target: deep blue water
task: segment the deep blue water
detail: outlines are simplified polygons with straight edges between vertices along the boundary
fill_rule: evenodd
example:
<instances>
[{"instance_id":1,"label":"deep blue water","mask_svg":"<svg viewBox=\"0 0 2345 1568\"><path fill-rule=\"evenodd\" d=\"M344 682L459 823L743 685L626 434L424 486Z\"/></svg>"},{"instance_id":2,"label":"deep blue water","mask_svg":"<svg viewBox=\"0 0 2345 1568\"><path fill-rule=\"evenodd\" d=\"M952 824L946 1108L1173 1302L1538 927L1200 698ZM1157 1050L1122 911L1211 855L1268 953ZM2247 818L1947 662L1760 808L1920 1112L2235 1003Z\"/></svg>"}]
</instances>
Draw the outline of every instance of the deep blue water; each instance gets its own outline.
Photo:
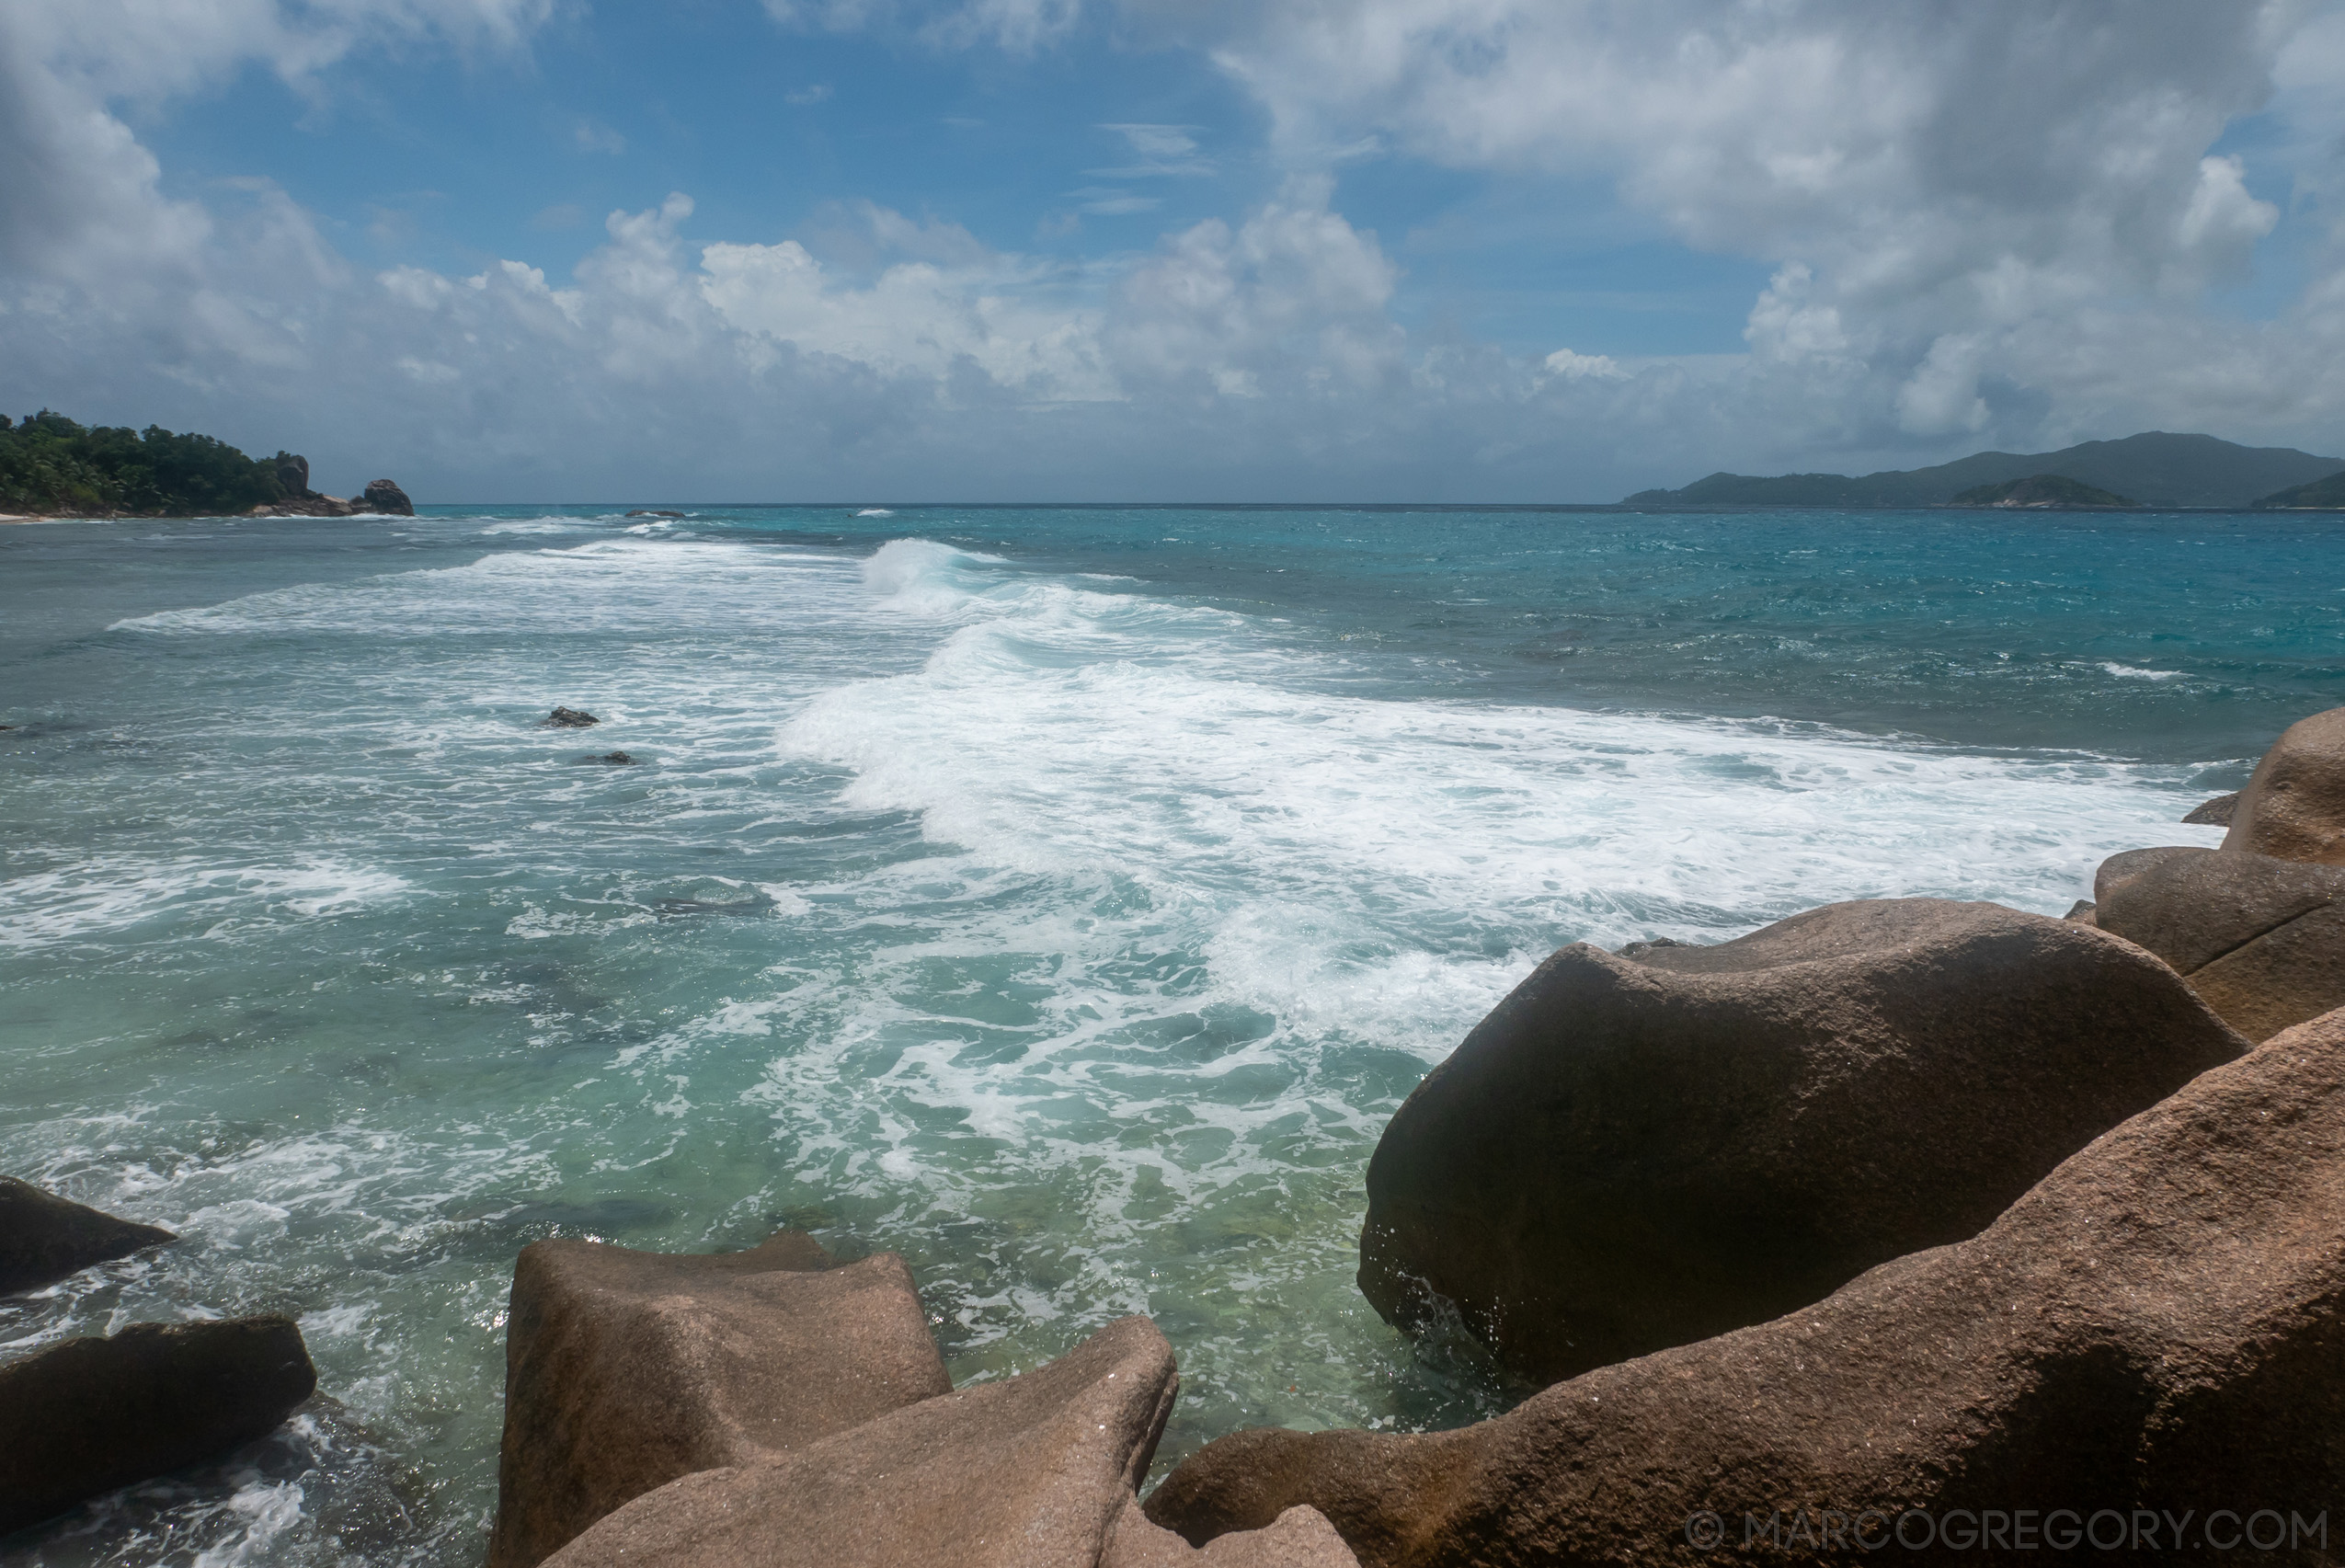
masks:
<instances>
[{"instance_id":1,"label":"deep blue water","mask_svg":"<svg viewBox=\"0 0 2345 1568\"><path fill-rule=\"evenodd\" d=\"M656 523L584 509L504 508L400 520L84 523L0 528L1 1168L184 1233L184 1242L0 1306L0 1347L193 1310L300 1313L332 1402L234 1470L99 1506L22 1549L36 1562L476 1562L493 1494L505 1292L518 1246L556 1233L675 1249L742 1245L796 1223L847 1254L893 1248L911 1261L956 1379L1029 1368L1122 1311L1151 1312L1181 1353L1185 1388L1161 1463L1245 1424L1443 1425L1495 1409L1501 1393L1410 1350L1351 1287L1364 1163L1391 1108L1536 959L1565 941L1726 937L1816 903L1885 893L1982 897L2060 913L2113 850L2217 837L2175 822L2299 715L2345 702L2345 528L2300 517L1918 513L1687 515L1166 509L717 509ZM535 727L557 702L602 716L588 732Z\"/></svg>"}]
</instances>

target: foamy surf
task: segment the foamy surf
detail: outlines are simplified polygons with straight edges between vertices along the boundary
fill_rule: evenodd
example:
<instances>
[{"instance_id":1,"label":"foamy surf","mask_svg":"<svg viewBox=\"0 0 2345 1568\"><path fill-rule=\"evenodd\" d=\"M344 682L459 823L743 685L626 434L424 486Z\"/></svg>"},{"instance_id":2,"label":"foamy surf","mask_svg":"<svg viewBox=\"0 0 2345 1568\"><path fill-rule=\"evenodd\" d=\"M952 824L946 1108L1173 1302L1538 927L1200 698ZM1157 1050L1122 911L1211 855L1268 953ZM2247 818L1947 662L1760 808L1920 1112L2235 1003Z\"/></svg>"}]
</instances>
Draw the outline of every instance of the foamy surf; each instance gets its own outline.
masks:
<instances>
[{"instance_id":1,"label":"foamy surf","mask_svg":"<svg viewBox=\"0 0 2345 1568\"><path fill-rule=\"evenodd\" d=\"M2172 820L2210 789L2202 749L1963 744L1700 711L1767 711L1777 678L1858 709L1905 692L2030 716L2144 714L2133 734L2163 738L2173 712L2235 712L2270 604L2197 650L2045 633L1964 579L1926 614L1907 602L1910 563L1882 567L1899 631L1870 643L1831 614L1768 621L1808 580L1696 615L1669 610L1704 566L1739 594L1768 555L1719 555L1808 521L1619 523L1444 522L1438 564L1413 521L1263 515L921 517L921 538L830 509L636 532L619 519L527 514L419 521L411 538L287 529L264 557L214 557L202 529L92 544L68 587L131 550L163 591L122 601L0 579L9 636L59 617L44 651L12 667L32 719L0 746L26 827L0 879L0 1036L17 1114L0 1128L6 1168L188 1238L0 1307L0 1343L20 1345L189 1311L294 1310L352 1436L166 1498L109 1502L38 1548L40 1562L134 1562L164 1539L218 1562L475 1562L493 1492L504 1294L518 1247L555 1233L674 1249L744 1246L783 1223L910 1258L959 1380L1032 1367L1119 1311L1148 1310L1174 1340L1185 1382L1164 1456L1243 1425L1437 1426L1496 1408L1491 1389L1415 1356L1353 1288L1361 1169L1391 1107L1537 959L1565 940L1716 939L1831 898L1925 891L2062 911L2106 852L2215 837ZM1586 697L1631 655L1665 672L1672 701ZM1913 646L1975 603L1992 612L1953 644ZM555 703L601 716L587 731L538 727ZM1831 581L1864 556L1838 538Z\"/></svg>"}]
</instances>

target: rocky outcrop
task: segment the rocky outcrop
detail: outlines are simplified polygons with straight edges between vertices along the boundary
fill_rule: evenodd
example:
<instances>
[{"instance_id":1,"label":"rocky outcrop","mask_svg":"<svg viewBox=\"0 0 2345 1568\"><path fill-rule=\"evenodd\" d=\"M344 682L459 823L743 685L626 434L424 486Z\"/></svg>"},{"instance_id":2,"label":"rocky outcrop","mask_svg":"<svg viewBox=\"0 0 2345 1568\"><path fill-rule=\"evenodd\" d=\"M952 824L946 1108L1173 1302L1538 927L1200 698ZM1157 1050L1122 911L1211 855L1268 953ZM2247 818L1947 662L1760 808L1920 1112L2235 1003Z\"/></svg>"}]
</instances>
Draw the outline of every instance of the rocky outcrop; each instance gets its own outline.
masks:
<instances>
[{"instance_id":1,"label":"rocky outcrop","mask_svg":"<svg viewBox=\"0 0 2345 1568\"><path fill-rule=\"evenodd\" d=\"M2210 798L2192 809L2179 819L2186 825L2228 826L2232 820L2240 798L2238 791Z\"/></svg>"},{"instance_id":2,"label":"rocky outcrop","mask_svg":"<svg viewBox=\"0 0 2345 1568\"><path fill-rule=\"evenodd\" d=\"M1541 1383L1770 1318L1820 1299L1866 1269L1909 1252L1969 1237L2089 1139L2247 1047L2165 964L2094 928L1985 904L1911 898L1829 905L1719 946L1649 946L1632 959L1578 944L1551 956L1428 1076L1393 1117L1370 1163L1359 1285L1379 1312L1412 1330L1441 1323L1452 1312L1514 1372Z\"/></svg>"},{"instance_id":3,"label":"rocky outcrop","mask_svg":"<svg viewBox=\"0 0 2345 1568\"><path fill-rule=\"evenodd\" d=\"M587 712L557 704L545 719L540 721L539 727L581 728L595 726L601 722L597 716Z\"/></svg>"},{"instance_id":4,"label":"rocky outcrop","mask_svg":"<svg viewBox=\"0 0 2345 1568\"><path fill-rule=\"evenodd\" d=\"M127 1220L55 1196L15 1178L0 1177L0 1296L33 1289L66 1277L88 1266L177 1239L168 1230Z\"/></svg>"},{"instance_id":5,"label":"rocky outcrop","mask_svg":"<svg viewBox=\"0 0 2345 1568\"><path fill-rule=\"evenodd\" d=\"M2252 1528L2287 1562L2328 1562L2301 1529L2345 1491L2345 1013L2332 1013L2278 1036L2238 1061L2214 1069L2072 1156L1974 1239L1884 1264L1818 1304L1762 1325L1598 1370L1544 1391L1504 1417L1427 1436L1253 1431L1213 1442L1176 1470L1149 1500L1149 1516L1195 1541L1264 1524L1298 1504L1318 1506L1371 1568L1695 1562L1703 1544L1726 1544L1736 1562L1813 1562L1852 1539L1939 1545L1935 1556L1961 1562L1996 1528L2055 1546L2109 1539L2110 1509L2130 1545L2136 1508L2153 1512L2158 1549L2195 1561Z\"/></svg>"},{"instance_id":6,"label":"rocky outcrop","mask_svg":"<svg viewBox=\"0 0 2345 1568\"><path fill-rule=\"evenodd\" d=\"M2264 756L2239 797L2222 847L2286 859L2345 864L2345 707L2314 715L2289 727Z\"/></svg>"},{"instance_id":7,"label":"rocky outcrop","mask_svg":"<svg viewBox=\"0 0 2345 1568\"><path fill-rule=\"evenodd\" d=\"M1354 1560L1324 1523L1305 1514L1265 1519L1264 1532L1234 1541L1218 1554L1192 1554L1132 1516L1136 1484L1146 1471L1178 1387L1170 1345L1144 1317L1112 1322L1065 1356L1026 1374L938 1396L769 1460L693 1474L638 1499L602 1520L549 1560L549 1568L1351 1568Z\"/></svg>"},{"instance_id":8,"label":"rocky outcrop","mask_svg":"<svg viewBox=\"0 0 2345 1568\"><path fill-rule=\"evenodd\" d=\"M286 1317L258 1317L168 1325L139 1324L112 1336L66 1340L0 1367L0 1536L62 1512L82 1501L203 1460L268 1433L315 1390L316 1377L295 1323Z\"/></svg>"},{"instance_id":9,"label":"rocky outcrop","mask_svg":"<svg viewBox=\"0 0 2345 1568\"><path fill-rule=\"evenodd\" d=\"M2225 1021L2250 1040L2260 1041L2290 1026L2345 1004L2345 868L2237 852L2162 847L2111 856L2096 878L2099 926L2147 949L2172 967Z\"/></svg>"},{"instance_id":10,"label":"rocky outcrop","mask_svg":"<svg viewBox=\"0 0 2345 1568\"><path fill-rule=\"evenodd\" d=\"M772 1458L950 1390L908 1270L893 1253L835 1268L809 1236L784 1231L750 1252L708 1255L660 1254L578 1241L543 1242L524 1249L517 1262L509 1322L506 1419L500 1457L498 1508L488 1559L491 1568L529 1568L623 1504L681 1477Z\"/></svg>"},{"instance_id":11,"label":"rocky outcrop","mask_svg":"<svg viewBox=\"0 0 2345 1568\"><path fill-rule=\"evenodd\" d=\"M287 493L280 501L251 507L247 516L337 518L371 514L415 516L412 502L401 487L389 478L370 482L361 495L346 499L308 489L308 467L305 458L281 452L277 462L277 478Z\"/></svg>"},{"instance_id":12,"label":"rocky outcrop","mask_svg":"<svg viewBox=\"0 0 2345 1568\"><path fill-rule=\"evenodd\" d=\"M390 515L411 516L415 515L412 502L401 487L389 478L372 480L366 486L361 497L355 498L362 503L362 509L369 512Z\"/></svg>"}]
</instances>

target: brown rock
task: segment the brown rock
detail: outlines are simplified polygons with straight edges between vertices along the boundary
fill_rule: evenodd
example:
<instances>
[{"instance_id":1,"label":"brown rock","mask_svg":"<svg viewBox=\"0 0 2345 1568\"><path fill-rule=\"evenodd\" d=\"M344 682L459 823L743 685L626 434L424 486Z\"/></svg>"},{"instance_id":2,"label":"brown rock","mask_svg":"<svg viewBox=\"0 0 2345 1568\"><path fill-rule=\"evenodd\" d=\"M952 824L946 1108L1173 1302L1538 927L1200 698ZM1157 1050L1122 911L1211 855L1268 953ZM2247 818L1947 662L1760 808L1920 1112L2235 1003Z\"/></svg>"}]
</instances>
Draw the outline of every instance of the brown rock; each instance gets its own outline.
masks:
<instances>
[{"instance_id":1,"label":"brown rock","mask_svg":"<svg viewBox=\"0 0 2345 1568\"><path fill-rule=\"evenodd\" d=\"M2219 1015L2252 1041L2345 1004L2345 868L2237 852L2180 849L2134 852L2111 859L2099 880L2110 888L2099 914L2101 927L2148 949L2176 969Z\"/></svg>"},{"instance_id":2,"label":"brown rock","mask_svg":"<svg viewBox=\"0 0 2345 1568\"><path fill-rule=\"evenodd\" d=\"M2184 824L2226 826L2231 823L2240 798L2238 792L2211 798L2193 808L2180 819Z\"/></svg>"},{"instance_id":3,"label":"brown rock","mask_svg":"<svg viewBox=\"0 0 2345 1568\"><path fill-rule=\"evenodd\" d=\"M0 1536L48 1517L89 1498L204 1460L269 1432L315 1389L315 1374L296 1325L289 1318L272 1316L164 1325L138 1323L111 1337L74 1338L0 1367Z\"/></svg>"},{"instance_id":4,"label":"brown rock","mask_svg":"<svg viewBox=\"0 0 2345 1568\"><path fill-rule=\"evenodd\" d=\"M1307 1505L1287 1509L1265 1528L1218 1536L1201 1548L1193 1547L1178 1534L1150 1522L1136 1497L1128 1501L1098 1561L1097 1568L1357 1568L1357 1559L1322 1515Z\"/></svg>"},{"instance_id":5,"label":"brown rock","mask_svg":"<svg viewBox=\"0 0 2345 1568\"><path fill-rule=\"evenodd\" d=\"M549 1561L555 1568L1096 1568L1145 1472L1178 1387L1171 1348L1148 1319L1132 1317L1111 1323L1064 1356L1034 1371L932 1398L800 1449L756 1463L690 1475L617 1510Z\"/></svg>"},{"instance_id":6,"label":"brown rock","mask_svg":"<svg viewBox=\"0 0 2345 1568\"><path fill-rule=\"evenodd\" d=\"M2076 1148L2247 1047L2163 963L2091 927L1989 905L1912 898L1829 905L1722 945L1651 947L1632 960L1578 944L1550 956L1429 1075L1393 1117L1370 1162L1359 1285L1378 1311L1411 1330L1442 1323L1449 1310L1517 1375L1542 1382L1773 1317L1816 1299L1890 1257L1972 1236Z\"/></svg>"},{"instance_id":7,"label":"brown rock","mask_svg":"<svg viewBox=\"0 0 2345 1568\"><path fill-rule=\"evenodd\" d=\"M93 1265L177 1239L168 1230L123 1219L55 1196L15 1178L0 1176L0 1296L29 1290L58 1281Z\"/></svg>"},{"instance_id":8,"label":"brown rock","mask_svg":"<svg viewBox=\"0 0 2345 1568\"><path fill-rule=\"evenodd\" d=\"M1939 1542L1947 1562L2021 1557L1962 1551L1964 1531L2024 1528L2051 1547L2070 1530L2133 1525L2134 1508L2155 1511L2159 1550L2174 1551L2174 1516L2191 1515L2174 1561L2225 1561L2208 1550L2234 1532L2281 1530L2283 1562L2332 1562L2301 1529L2345 1493L2345 1016L2334 1013L2276 1036L2242 1059L2212 1070L2075 1154L1975 1239L1884 1264L1817 1305L1762 1325L1593 1372L1544 1391L1507 1415L1458 1431L1424 1436L1252 1431L1212 1443L1174 1471L1150 1499L1148 1514L1194 1541L1264 1524L1299 1503L1320 1507L1370 1568L1693 1562L1687 1536L1714 1513L1734 1562L1809 1562L1834 1556L1829 1532Z\"/></svg>"},{"instance_id":9,"label":"brown rock","mask_svg":"<svg viewBox=\"0 0 2345 1568\"><path fill-rule=\"evenodd\" d=\"M2222 847L2288 859L2345 864L2345 707L2316 714L2290 727L2264 756L2239 797Z\"/></svg>"},{"instance_id":10,"label":"brown rock","mask_svg":"<svg viewBox=\"0 0 2345 1568\"><path fill-rule=\"evenodd\" d=\"M708 1255L661 1254L579 1241L540 1242L523 1250L517 1264L508 1333L507 1410L499 1468L499 1505L488 1558L491 1568L528 1568L631 1499L685 1475L779 1455L950 1389L906 1266L891 1253L835 1268L811 1237L785 1230L748 1253Z\"/></svg>"}]
</instances>

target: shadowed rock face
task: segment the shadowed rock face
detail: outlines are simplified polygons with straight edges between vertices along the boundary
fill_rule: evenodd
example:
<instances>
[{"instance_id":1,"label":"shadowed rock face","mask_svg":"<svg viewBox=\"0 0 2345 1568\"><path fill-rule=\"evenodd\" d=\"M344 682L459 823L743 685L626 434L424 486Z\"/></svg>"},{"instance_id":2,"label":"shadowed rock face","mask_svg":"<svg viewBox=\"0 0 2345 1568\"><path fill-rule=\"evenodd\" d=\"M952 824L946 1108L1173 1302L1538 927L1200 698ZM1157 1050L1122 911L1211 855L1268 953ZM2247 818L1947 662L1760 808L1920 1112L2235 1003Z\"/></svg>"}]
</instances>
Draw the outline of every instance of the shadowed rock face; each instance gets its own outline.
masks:
<instances>
[{"instance_id":1,"label":"shadowed rock face","mask_svg":"<svg viewBox=\"0 0 2345 1568\"><path fill-rule=\"evenodd\" d=\"M86 1500L214 1457L269 1432L315 1389L315 1374L296 1325L288 1318L271 1316L168 1325L139 1324L112 1336L66 1340L0 1367L0 1536L46 1518Z\"/></svg>"},{"instance_id":2,"label":"shadowed rock face","mask_svg":"<svg viewBox=\"0 0 2345 1568\"><path fill-rule=\"evenodd\" d=\"M2345 707L2312 715L2289 727L2263 757L2247 786L2240 793L2222 847L2280 858L2345 864Z\"/></svg>"},{"instance_id":3,"label":"shadowed rock face","mask_svg":"<svg viewBox=\"0 0 2345 1568\"><path fill-rule=\"evenodd\" d=\"M1096 1568L1104 1560L1119 1567L1350 1568L1351 1558L1322 1523L1298 1515L1216 1556L1197 1557L1131 1516L1130 1505L1172 1404L1178 1383L1169 1345L1144 1317L1115 1322L1062 1358L1022 1376L944 1394L784 1456L682 1478L612 1514L550 1560L549 1568Z\"/></svg>"},{"instance_id":4,"label":"shadowed rock face","mask_svg":"<svg viewBox=\"0 0 2345 1568\"><path fill-rule=\"evenodd\" d=\"M66 1277L95 1264L124 1256L143 1248L177 1240L172 1231L132 1222L55 1196L17 1179L0 1176L0 1296L34 1289Z\"/></svg>"},{"instance_id":5,"label":"shadowed rock face","mask_svg":"<svg viewBox=\"0 0 2345 1568\"><path fill-rule=\"evenodd\" d=\"M2109 859L2096 879L2099 926L2144 947L2169 964L2216 1013L2251 1041L2345 1005L2345 868L2230 851L2171 848L2130 852Z\"/></svg>"},{"instance_id":6,"label":"shadowed rock face","mask_svg":"<svg viewBox=\"0 0 2345 1568\"><path fill-rule=\"evenodd\" d=\"M360 499L367 511L391 515L414 516L413 505L404 490L391 479L378 479L368 483Z\"/></svg>"},{"instance_id":7,"label":"shadowed rock face","mask_svg":"<svg viewBox=\"0 0 2345 1568\"><path fill-rule=\"evenodd\" d=\"M1433 1071L1394 1116L1370 1163L1359 1285L1378 1311L1407 1328L1426 1326L1449 1303L1506 1367L1540 1383L1763 1320L1815 1300L1885 1259L1973 1235L2069 1153L2246 1047L2170 970L2135 947L2086 926L1985 905L1912 898L1830 905L1720 946L1653 946L1630 958L1575 944L1549 958Z\"/></svg>"},{"instance_id":8,"label":"shadowed rock face","mask_svg":"<svg viewBox=\"0 0 2345 1568\"><path fill-rule=\"evenodd\" d=\"M950 1386L906 1267L893 1253L835 1268L809 1236L784 1231L750 1252L709 1255L660 1254L578 1241L543 1242L524 1249L517 1262L509 1328L506 1424L500 1453L499 1504L488 1560L493 1568L529 1568L623 1504L684 1475L779 1455L948 1390Z\"/></svg>"},{"instance_id":9,"label":"shadowed rock face","mask_svg":"<svg viewBox=\"0 0 2345 1568\"><path fill-rule=\"evenodd\" d=\"M1744 1514L1834 1509L1847 1525L1864 1510L1928 1509L1934 1526L1955 1509L2133 1510L2331 1513L2345 1492L2345 1012L2280 1034L2240 1060L2211 1070L2071 1157L1975 1239L1887 1263L1818 1304L1774 1322L1601 1369L1547 1390L1503 1418L1428 1436L1253 1431L1216 1441L1181 1466L1150 1499L1149 1516L1194 1540L1262 1525L1298 1503L1321 1508L1371 1568L1699 1562L1686 1537L1689 1514L1715 1511L1737 1562L1815 1562L1813 1544L1744 1543ZM2301 1545L2282 1561L2329 1561ZM1991 1553L1939 1552L1950 1561L1994 1560Z\"/></svg>"}]
</instances>

